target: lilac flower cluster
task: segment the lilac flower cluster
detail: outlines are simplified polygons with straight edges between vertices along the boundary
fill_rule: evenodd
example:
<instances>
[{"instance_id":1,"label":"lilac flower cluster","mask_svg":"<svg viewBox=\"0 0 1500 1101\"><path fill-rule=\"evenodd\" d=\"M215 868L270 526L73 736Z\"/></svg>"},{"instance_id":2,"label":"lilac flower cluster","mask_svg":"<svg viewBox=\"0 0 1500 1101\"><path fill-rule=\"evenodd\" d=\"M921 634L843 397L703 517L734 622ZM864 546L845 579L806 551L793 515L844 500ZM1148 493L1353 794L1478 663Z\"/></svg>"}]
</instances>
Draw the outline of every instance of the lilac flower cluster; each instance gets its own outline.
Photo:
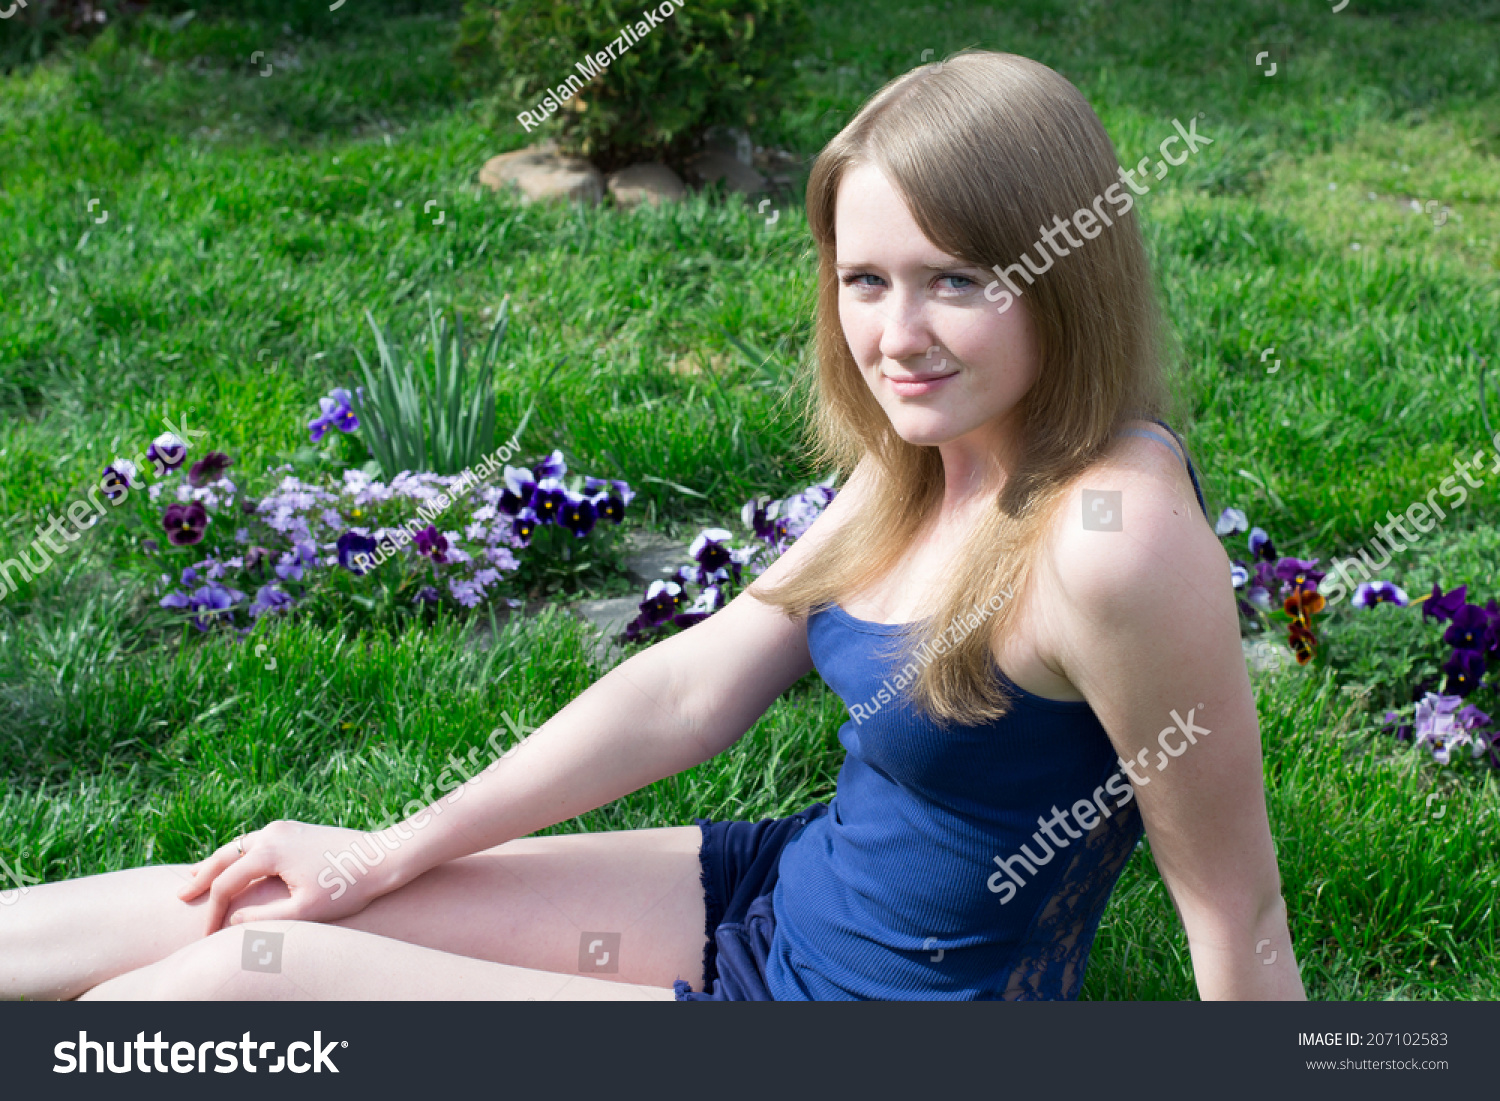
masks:
<instances>
[{"instance_id":1,"label":"lilac flower cluster","mask_svg":"<svg viewBox=\"0 0 1500 1101\"><path fill-rule=\"evenodd\" d=\"M672 628L685 629L713 614L727 603L730 589L740 586L744 569L758 576L808 528L835 495L831 477L781 501L762 496L745 503L740 519L756 540L747 546L731 546L732 532L721 528L703 529L688 548L692 561L677 569L670 578L651 582L639 607L639 615L628 624L621 637L626 642L637 642L666 632ZM691 586L700 589L693 597Z\"/></svg>"}]
</instances>

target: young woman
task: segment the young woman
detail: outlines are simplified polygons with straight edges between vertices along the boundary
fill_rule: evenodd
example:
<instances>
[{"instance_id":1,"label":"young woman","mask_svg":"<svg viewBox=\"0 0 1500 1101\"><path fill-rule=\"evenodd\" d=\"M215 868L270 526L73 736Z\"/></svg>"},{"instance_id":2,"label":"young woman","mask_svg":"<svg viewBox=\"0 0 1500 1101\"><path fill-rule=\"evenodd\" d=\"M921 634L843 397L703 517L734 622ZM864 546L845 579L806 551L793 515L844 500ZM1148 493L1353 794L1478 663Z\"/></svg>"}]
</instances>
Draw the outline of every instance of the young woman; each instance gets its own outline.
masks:
<instances>
[{"instance_id":1,"label":"young woman","mask_svg":"<svg viewBox=\"0 0 1500 1101\"><path fill-rule=\"evenodd\" d=\"M850 475L824 514L750 589L708 620L623 662L470 783L380 835L281 820L228 842L195 866L148 867L37 887L0 914L0 995L38 998L1005 999L1077 997L1100 912L1143 827L1189 938L1198 991L1205 998L1302 998L1264 800L1259 737L1225 554L1209 526L1194 469L1166 424L1157 314L1139 228L1109 138L1080 93L1048 67L1008 54L968 52L893 80L821 153L808 184L808 216L819 250L818 372L810 407L822 457ZM815 667L850 709L836 798L786 819L536 838L526 836L724 752L794 682Z\"/></svg>"}]
</instances>

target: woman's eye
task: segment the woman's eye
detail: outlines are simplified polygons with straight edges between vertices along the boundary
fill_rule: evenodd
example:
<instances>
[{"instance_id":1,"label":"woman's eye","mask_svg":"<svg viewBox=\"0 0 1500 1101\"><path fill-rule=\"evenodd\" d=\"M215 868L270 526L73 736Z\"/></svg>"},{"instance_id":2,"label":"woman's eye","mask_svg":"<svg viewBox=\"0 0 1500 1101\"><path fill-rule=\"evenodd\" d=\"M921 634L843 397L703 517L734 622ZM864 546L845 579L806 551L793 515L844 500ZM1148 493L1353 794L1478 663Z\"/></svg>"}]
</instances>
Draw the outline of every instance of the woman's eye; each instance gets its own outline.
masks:
<instances>
[{"instance_id":1,"label":"woman's eye","mask_svg":"<svg viewBox=\"0 0 1500 1101\"><path fill-rule=\"evenodd\" d=\"M939 282L946 280L956 280L959 284L948 289L959 291L965 290L977 285L975 281L964 276L960 275L946 275L939 277Z\"/></svg>"},{"instance_id":2,"label":"woman's eye","mask_svg":"<svg viewBox=\"0 0 1500 1101\"><path fill-rule=\"evenodd\" d=\"M854 286L869 287L877 284L866 283L858 282L864 279L874 279L878 281L879 277L873 275L869 273L847 273L841 277L841 282L847 286Z\"/></svg>"}]
</instances>

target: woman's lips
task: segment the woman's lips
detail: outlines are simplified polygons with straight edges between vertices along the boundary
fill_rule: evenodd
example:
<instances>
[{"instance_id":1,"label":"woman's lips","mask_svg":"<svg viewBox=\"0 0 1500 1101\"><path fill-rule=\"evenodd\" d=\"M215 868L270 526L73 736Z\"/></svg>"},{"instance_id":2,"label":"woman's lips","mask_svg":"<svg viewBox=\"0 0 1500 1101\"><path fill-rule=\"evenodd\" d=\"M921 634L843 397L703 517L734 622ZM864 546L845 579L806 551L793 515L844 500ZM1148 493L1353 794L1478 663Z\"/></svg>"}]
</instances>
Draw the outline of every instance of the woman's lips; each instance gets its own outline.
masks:
<instances>
[{"instance_id":1,"label":"woman's lips","mask_svg":"<svg viewBox=\"0 0 1500 1101\"><path fill-rule=\"evenodd\" d=\"M956 371L942 375L935 375L912 379L903 379L882 375L898 397L919 397L932 393L949 380L957 375Z\"/></svg>"}]
</instances>

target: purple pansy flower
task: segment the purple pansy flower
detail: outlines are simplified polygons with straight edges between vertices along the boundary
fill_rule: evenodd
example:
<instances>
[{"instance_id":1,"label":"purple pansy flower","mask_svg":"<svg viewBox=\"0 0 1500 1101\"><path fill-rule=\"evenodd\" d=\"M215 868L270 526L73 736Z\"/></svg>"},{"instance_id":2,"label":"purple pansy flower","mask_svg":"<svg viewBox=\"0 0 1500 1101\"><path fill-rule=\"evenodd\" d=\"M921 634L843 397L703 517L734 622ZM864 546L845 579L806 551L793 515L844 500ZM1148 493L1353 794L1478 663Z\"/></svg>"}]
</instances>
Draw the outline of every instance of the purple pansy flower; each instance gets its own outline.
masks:
<instances>
[{"instance_id":1,"label":"purple pansy flower","mask_svg":"<svg viewBox=\"0 0 1500 1101\"><path fill-rule=\"evenodd\" d=\"M245 597L243 593L215 582L200 588L192 594L192 606L198 613L192 620L194 626L201 631L207 631L214 620Z\"/></svg>"},{"instance_id":2,"label":"purple pansy flower","mask_svg":"<svg viewBox=\"0 0 1500 1101\"><path fill-rule=\"evenodd\" d=\"M1251 554L1267 561L1275 561L1277 557L1274 545L1265 531L1258 527L1253 527L1249 534L1248 545Z\"/></svg>"},{"instance_id":3,"label":"purple pansy flower","mask_svg":"<svg viewBox=\"0 0 1500 1101\"><path fill-rule=\"evenodd\" d=\"M202 540L208 520L207 514L201 503L193 502L186 505L176 504L169 506L163 518L162 524L170 543L175 546L185 546L194 545Z\"/></svg>"},{"instance_id":4,"label":"purple pansy flower","mask_svg":"<svg viewBox=\"0 0 1500 1101\"><path fill-rule=\"evenodd\" d=\"M528 507L521 510L512 520L512 530L523 546L528 544L539 521L532 509Z\"/></svg>"},{"instance_id":5,"label":"purple pansy flower","mask_svg":"<svg viewBox=\"0 0 1500 1101\"><path fill-rule=\"evenodd\" d=\"M647 626L655 627L667 621L676 613L683 599L683 591L680 585L671 581L657 580L652 582L648 588L645 600L640 603L639 608Z\"/></svg>"},{"instance_id":6,"label":"purple pansy flower","mask_svg":"<svg viewBox=\"0 0 1500 1101\"><path fill-rule=\"evenodd\" d=\"M560 515L567 502L567 495L561 483L555 479L547 479L539 482L531 507L539 524L548 524L557 522Z\"/></svg>"},{"instance_id":7,"label":"purple pansy flower","mask_svg":"<svg viewBox=\"0 0 1500 1101\"><path fill-rule=\"evenodd\" d=\"M308 424L312 441L316 442L320 440L329 427L336 427L345 432L351 432L359 427L359 421L352 408L352 395L347 388L334 388L328 396L319 398L321 414Z\"/></svg>"},{"instance_id":8,"label":"purple pansy flower","mask_svg":"<svg viewBox=\"0 0 1500 1101\"><path fill-rule=\"evenodd\" d=\"M560 512L559 522L580 538L586 537L595 525L598 514L592 501L585 497L566 494L564 504Z\"/></svg>"},{"instance_id":9,"label":"purple pansy flower","mask_svg":"<svg viewBox=\"0 0 1500 1101\"><path fill-rule=\"evenodd\" d=\"M1453 614L1443 637L1445 643L1458 649L1477 650L1484 648L1486 631L1491 621L1482 607L1466 603Z\"/></svg>"},{"instance_id":10,"label":"purple pansy flower","mask_svg":"<svg viewBox=\"0 0 1500 1101\"><path fill-rule=\"evenodd\" d=\"M533 467L532 472L537 483L550 479L562 479L566 473L566 467L561 450L554 450L547 458L542 460Z\"/></svg>"},{"instance_id":11,"label":"purple pansy flower","mask_svg":"<svg viewBox=\"0 0 1500 1101\"><path fill-rule=\"evenodd\" d=\"M1456 649L1441 667L1442 671L1448 675L1448 680L1445 686L1445 694L1452 696L1467 696L1479 687L1486 668L1484 655L1476 650Z\"/></svg>"},{"instance_id":12,"label":"purple pansy flower","mask_svg":"<svg viewBox=\"0 0 1500 1101\"><path fill-rule=\"evenodd\" d=\"M423 585L416 593L413 598L413 602L418 601L426 603L434 603L440 600L441 593L436 587L429 585Z\"/></svg>"},{"instance_id":13,"label":"purple pansy flower","mask_svg":"<svg viewBox=\"0 0 1500 1101\"><path fill-rule=\"evenodd\" d=\"M356 564L361 557L367 557L374 554L378 545L377 541L373 538L353 532L347 532L338 538L336 545L339 564L356 575L362 575L367 571Z\"/></svg>"},{"instance_id":14,"label":"purple pansy flower","mask_svg":"<svg viewBox=\"0 0 1500 1101\"><path fill-rule=\"evenodd\" d=\"M1274 572L1276 577L1289 583L1294 590L1316 591L1318 582L1326 575L1323 571L1318 571L1313 568L1318 562L1317 558L1305 560L1291 557L1284 557L1277 561Z\"/></svg>"},{"instance_id":15,"label":"purple pansy flower","mask_svg":"<svg viewBox=\"0 0 1500 1101\"><path fill-rule=\"evenodd\" d=\"M1423 617L1424 623L1429 617L1441 622L1447 622L1466 602L1467 585L1462 585L1446 594L1442 593L1440 587L1434 582L1432 593L1423 600Z\"/></svg>"},{"instance_id":16,"label":"purple pansy flower","mask_svg":"<svg viewBox=\"0 0 1500 1101\"><path fill-rule=\"evenodd\" d=\"M190 484L195 487L202 487L219 481L223 477L223 473L233 462L225 453L218 451L210 451L207 455L193 464L190 468L187 476Z\"/></svg>"},{"instance_id":17,"label":"purple pansy flower","mask_svg":"<svg viewBox=\"0 0 1500 1101\"><path fill-rule=\"evenodd\" d=\"M447 538L436 529L434 525L429 524L426 528L422 529L415 533L415 540L417 548L419 554L431 558L434 562L442 564L448 561L447 553L449 546Z\"/></svg>"},{"instance_id":18,"label":"purple pansy flower","mask_svg":"<svg viewBox=\"0 0 1500 1101\"><path fill-rule=\"evenodd\" d=\"M771 498L761 495L746 502L741 511L741 519L743 524L752 531L755 537L763 540L775 541L775 527L768 510Z\"/></svg>"},{"instance_id":19,"label":"purple pansy flower","mask_svg":"<svg viewBox=\"0 0 1500 1101\"><path fill-rule=\"evenodd\" d=\"M278 588L273 583L261 586L257 593L255 600L248 609L249 615L253 618L268 612L277 612L289 606L294 601L291 596Z\"/></svg>"},{"instance_id":20,"label":"purple pansy flower","mask_svg":"<svg viewBox=\"0 0 1500 1101\"><path fill-rule=\"evenodd\" d=\"M159 477L177 468L185 461L188 445L174 433L168 432L157 437L147 449L146 458L156 466Z\"/></svg>"},{"instance_id":21,"label":"purple pansy flower","mask_svg":"<svg viewBox=\"0 0 1500 1101\"><path fill-rule=\"evenodd\" d=\"M513 467L507 465L504 470L504 480L505 488L501 493L498 503L499 510L514 517L531 508L537 489L537 482L526 469Z\"/></svg>"},{"instance_id":22,"label":"purple pansy flower","mask_svg":"<svg viewBox=\"0 0 1500 1101\"><path fill-rule=\"evenodd\" d=\"M1363 582L1357 587L1351 602L1355 607L1372 607L1377 604L1389 602L1402 607L1409 605L1410 601L1405 591L1389 581Z\"/></svg>"},{"instance_id":23,"label":"purple pansy flower","mask_svg":"<svg viewBox=\"0 0 1500 1101\"><path fill-rule=\"evenodd\" d=\"M132 462L117 458L113 464L105 468L100 484L102 490L107 498L112 502L126 495L127 490L137 485L138 475L137 469Z\"/></svg>"},{"instance_id":24,"label":"purple pansy flower","mask_svg":"<svg viewBox=\"0 0 1500 1101\"><path fill-rule=\"evenodd\" d=\"M1248 522L1246 515L1243 511L1233 508L1225 508L1215 524L1215 534L1221 536L1233 534L1247 530Z\"/></svg>"}]
</instances>

